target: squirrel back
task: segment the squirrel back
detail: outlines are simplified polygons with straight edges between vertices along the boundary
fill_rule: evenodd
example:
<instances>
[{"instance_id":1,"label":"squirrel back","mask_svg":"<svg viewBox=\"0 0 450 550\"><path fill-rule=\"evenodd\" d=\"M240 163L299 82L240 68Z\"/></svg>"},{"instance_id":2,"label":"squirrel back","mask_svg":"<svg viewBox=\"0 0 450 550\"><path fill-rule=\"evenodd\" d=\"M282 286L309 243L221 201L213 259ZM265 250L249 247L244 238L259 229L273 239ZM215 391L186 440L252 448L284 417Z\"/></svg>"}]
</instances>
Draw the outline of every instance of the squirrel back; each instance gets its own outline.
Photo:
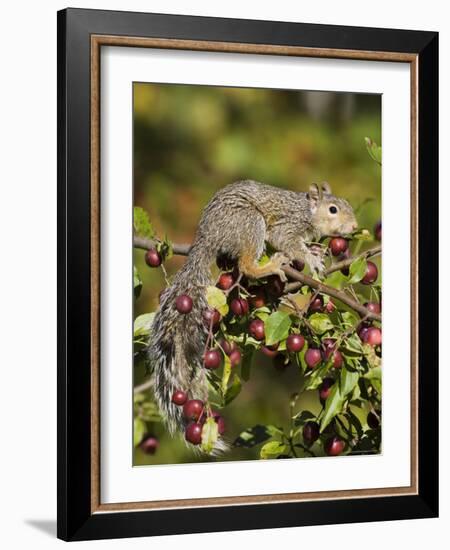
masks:
<instances>
[{"instance_id":1,"label":"squirrel back","mask_svg":"<svg viewBox=\"0 0 450 550\"><path fill-rule=\"evenodd\" d=\"M206 403L208 399L208 374L202 362L208 337L208 329L203 319L203 313L208 307L206 296L206 287L212 284L210 266L219 256L226 256L237 261L240 272L249 278L258 278L276 274L286 280L281 266L294 259L302 259L314 270L320 271L324 260L308 248L307 243L328 234L349 234L356 228L356 220L352 209L348 202L332 195L328 183L319 188L314 183L306 193L290 191L249 180L232 183L218 191L204 209L199 224L194 242L184 265L176 274L171 285L161 295L160 308L154 319L148 357L154 368L156 399L171 432L184 431L187 425L182 408L172 403L172 395L179 390L187 393L188 399L198 399ZM193 300L190 313L180 314L176 307L176 298L186 294ZM278 252L271 257L270 261L261 266L257 263L265 248L265 242L269 242ZM220 439L215 450L222 450L227 447Z\"/></svg>"}]
</instances>

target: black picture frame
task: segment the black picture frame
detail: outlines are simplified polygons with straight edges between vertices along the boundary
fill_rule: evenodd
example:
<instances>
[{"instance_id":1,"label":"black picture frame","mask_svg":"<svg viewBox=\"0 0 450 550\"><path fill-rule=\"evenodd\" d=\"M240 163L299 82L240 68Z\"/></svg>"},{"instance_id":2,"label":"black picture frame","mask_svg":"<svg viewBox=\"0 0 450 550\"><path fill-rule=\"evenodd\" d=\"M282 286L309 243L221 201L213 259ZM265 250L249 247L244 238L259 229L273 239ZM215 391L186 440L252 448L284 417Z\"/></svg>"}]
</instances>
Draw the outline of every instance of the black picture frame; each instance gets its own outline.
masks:
<instances>
[{"instance_id":1,"label":"black picture frame","mask_svg":"<svg viewBox=\"0 0 450 550\"><path fill-rule=\"evenodd\" d=\"M235 530L436 517L438 513L438 146L438 33L430 32L184 16L77 9L58 11L58 399L58 537L65 540L78 540ZM417 55L418 201L418 347L418 384L418 492L414 495L386 497L236 505L96 513L92 511L91 408L91 262L91 110L91 35L128 36L333 49L345 51L400 52Z\"/></svg>"}]
</instances>

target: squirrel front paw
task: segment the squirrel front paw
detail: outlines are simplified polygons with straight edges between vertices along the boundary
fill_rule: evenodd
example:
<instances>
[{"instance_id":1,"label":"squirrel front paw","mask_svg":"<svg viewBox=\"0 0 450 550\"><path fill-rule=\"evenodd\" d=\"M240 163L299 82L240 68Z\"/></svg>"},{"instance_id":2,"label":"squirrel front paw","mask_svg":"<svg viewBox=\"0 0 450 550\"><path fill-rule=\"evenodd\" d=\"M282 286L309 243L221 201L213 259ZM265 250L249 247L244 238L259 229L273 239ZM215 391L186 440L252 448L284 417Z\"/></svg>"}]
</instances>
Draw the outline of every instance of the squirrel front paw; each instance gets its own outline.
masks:
<instances>
[{"instance_id":1,"label":"squirrel front paw","mask_svg":"<svg viewBox=\"0 0 450 550\"><path fill-rule=\"evenodd\" d=\"M323 275L325 270L324 257L324 252L321 246L311 246L309 249L307 258L305 258L311 270L317 272L321 276Z\"/></svg>"},{"instance_id":2,"label":"squirrel front paw","mask_svg":"<svg viewBox=\"0 0 450 550\"><path fill-rule=\"evenodd\" d=\"M286 255L280 252L276 252L278 253L273 254L271 258L271 264L273 267L273 274L278 275L282 282L287 282L287 277L285 273L282 268L285 265L289 264L290 260Z\"/></svg>"}]
</instances>

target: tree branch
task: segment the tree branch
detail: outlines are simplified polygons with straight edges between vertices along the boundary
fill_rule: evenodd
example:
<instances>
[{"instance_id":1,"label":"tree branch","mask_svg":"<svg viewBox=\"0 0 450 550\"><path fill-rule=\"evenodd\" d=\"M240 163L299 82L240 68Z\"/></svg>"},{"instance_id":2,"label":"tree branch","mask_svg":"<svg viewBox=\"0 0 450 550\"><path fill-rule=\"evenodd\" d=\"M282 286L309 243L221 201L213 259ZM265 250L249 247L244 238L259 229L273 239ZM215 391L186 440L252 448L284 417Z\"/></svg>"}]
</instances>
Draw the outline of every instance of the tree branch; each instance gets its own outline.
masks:
<instances>
[{"instance_id":1,"label":"tree branch","mask_svg":"<svg viewBox=\"0 0 450 550\"><path fill-rule=\"evenodd\" d=\"M156 241L139 236L135 235L133 241L134 247L139 249L148 250L156 247L158 241ZM186 244L173 244L173 254L187 256L192 245Z\"/></svg>"},{"instance_id":2,"label":"tree branch","mask_svg":"<svg viewBox=\"0 0 450 550\"><path fill-rule=\"evenodd\" d=\"M324 284L308 275L302 273L289 266L284 266L283 270L290 278L302 284L292 283L286 287L288 291L296 289L301 285L307 285L323 294L328 295L340 301L366 318L381 321L381 315L372 312L355 300L343 292L339 290ZM156 246L157 242L134 235L134 247L147 250ZM183 255L187 255L191 246L187 244L173 244L173 250L174 254ZM370 257L381 252L381 246L365 252L360 256ZM356 259L354 258L335 263L332 268L345 262L344 268L349 265ZM342 269L341 267L332 270ZM327 269L327 273L331 271Z\"/></svg>"},{"instance_id":3,"label":"tree branch","mask_svg":"<svg viewBox=\"0 0 450 550\"><path fill-rule=\"evenodd\" d=\"M367 259L375 256L381 253L382 249L381 245L369 249L358 255L350 258L347 258L341 261L333 263L325 272L325 275L328 275L334 272L345 268L350 266L356 259L363 258Z\"/></svg>"}]
</instances>

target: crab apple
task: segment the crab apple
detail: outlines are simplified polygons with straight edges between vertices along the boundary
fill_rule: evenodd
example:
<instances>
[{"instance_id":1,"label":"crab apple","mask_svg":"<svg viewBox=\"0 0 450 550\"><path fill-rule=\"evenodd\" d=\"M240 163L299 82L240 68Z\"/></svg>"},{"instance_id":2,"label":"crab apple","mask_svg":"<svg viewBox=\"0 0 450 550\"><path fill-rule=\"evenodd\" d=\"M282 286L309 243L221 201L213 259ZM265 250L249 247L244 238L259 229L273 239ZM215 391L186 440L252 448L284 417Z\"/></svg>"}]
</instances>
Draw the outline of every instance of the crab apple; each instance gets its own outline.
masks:
<instances>
[{"instance_id":1,"label":"crab apple","mask_svg":"<svg viewBox=\"0 0 450 550\"><path fill-rule=\"evenodd\" d=\"M338 256L343 253L348 249L348 241L345 239L341 237L336 237L331 239L328 246L331 251L333 256Z\"/></svg>"},{"instance_id":2,"label":"crab apple","mask_svg":"<svg viewBox=\"0 0 450 550\"><path fill-rule=\"evenodd\" d=\"M226 291L230 289L233 285L235 281L233 274L234 273L228 272L226 273L222 273L219 278L216 286L222 290Z\"/></svg>"},{"instance_id":3,"label":"crab apple","mask_svg":"<svg viewBox=\"0 0 450 550\"><path fill-rule=\"evenodd\" d=\"M381 221L379 221L375 224L374 231L374 232L376 240L381 241L382 239L382 225Z\"/></svg>"},{"instance_id":4,"label":"crab apple","mask_svg":"<svg viewBox=\"0 0 450 550\"><path fill-rule=\"evenodd\" d=\"M333 354L333 368L341 368L343 363L343 357L340 351L335 349L337 343L333 339L325 338L322 342L324 348L323 353L323 358L326 362Z\"/></svg>"},{"instance_id":5,"label":"crab apple","mask_svg":"<svg viewBox=\"0 0 450 550\"><path fill-rule=\"evenodd\" d=\"M186 419L196 421L200 418L204 408L204 404L203 401L196 399L193 399L186 401L183 407L183 414Z\"/></svg>"},{"instance_id":6,"label":"crab apple","mask_svg":"<svg viewBox=\"0 0 450 550\"><path fill-rule=\"evenodd\" d=\"M184 314L191 312L193 306L193 302L191 297L187 295L183 294L183 295L178 296L175 301L175 305L178 312Z\"/></svg>"},{"instance_id":7,"label":"crab apple","mask_svg":"<svg viewBox=\"0 0 450 550\"><path fill-rule=\"evenodd\" d=\"M264 307L266 304L266 297L264 289L261 287L250 287L248 292L252 295L249 299L251 306L256 309L259 308Z\"/></svg>"},{"instance_id":8,"label":"crab apple","mask_svg":"<svg viewBox=\"0 0 450 550\"><path fill-rule=\"evenodd\" d=\"M345 447L345 442L338 437L334 436L326 440L324 446L325 453L329 456L336 456L340 455L343 451Z\"/></svg>"},{"instance_id":9,"label":"crab apple","mask_svg":"<svg viewBox=\"0 0 450 550\"><path fill-rule=\"evenodd\" d=\"M360 339L364 342L365 340L365 336L367 333L367 332L371 325L369 323L363 322L361 323L360 323L357 329L357 333Z\"/></svg>"},{"instance_id":10,"label":"crab apple","mask_svg":"<svg viewBox=\"0 0 450 550\"><path fill-rule=\"evenodd\" d=\"M255 319L250 322L249 327L249 332L252 337L259 341L264 340L265 336L264 323L261 319Z\"/></svg>"},{"instance_id":11,"label":"crab apple","mask_svg":"<svg viewBox=\"0 0 450 550\"><path fill-rule=\"evenodd\" d=\"M314 421L308 421L304 426L302 431L303 439L307 445L311 445L319 438L320 434L320 428L318 423Z\"/></svg>"},{"instance_id":12,"label":"crab apple","mask_svg":"<svg viewBox=\"0 0 450 550\"><path fill-rule=\"evenodd\" d=\"M211 349L207 351L206 352L204 356L204 364L205 368L210 369L216 369L220 366L221 362L221 354L219 350L215 349Z\"/></svg>"},{"instance_id":13,"label":"crab apple","mask_svg":"<svg viewBox=\"0 0 450 550\"><path fill-rule=\"evenodd\" d=\"M364 284L369 285L373 283L377 280L378 275L378 271L377 267L373 262L369 261L367 261L367 266L365 274L362 280L360 281Z\"/></svg>"},{"instance_id":14,"label":"crab apple","mask_svg":"<svg viewBox=\"0 0 450 550\"><path fill-rule=\"evenodd\" d=\"M305 266L305 262L301 260L297 259L296 259L291 262L291 266L296 270L302 272Z\"/></svg>"},{"instance_id":15,"label":"crab apple","mask_svg":"<svg viewBox=\"0 0 450 550\"><path fill-rule=\"evenodd\" d=\"M230 355L233 351L237 349L237 344L233 341L229 341L223 338L220 342L220 346L221 346L226 355L230 356Z\"/></svg>"},{"instance_id":16,"label":"crab apple","mask_svg":"<svg viewBox=\"0 0 450 550\"><path fill-rule=\"evenodd\" d=\"M290 362L285 360L287 359L285 355L281 353L279 353L274 357L273 362L273 364L276 370L283 371L290 365Z\"/></svg>"},{"instance_id":17,"label":"crab apple","mask_svg":"<svg viewBox=\"0 0 450 550\"><path fill-rule=\"evenodd\" d=\"M334 379L330 378L325 378L322 383L319 387L319 396L322 401L326 400L329 396L331 392L332 387L334 383Z\"/></svg>"},{"instance_id":18,"label":"crab apple","mask_svg":"<svg viewBox=\"0 0 450 550\"><path fill-rule=\"evenodd\" d=\"M368 302L364 303L364 305L371 313L380 314L381 312L381 304L376 302Z\"/></svg>"},{"instance_id":19,"label":"crab apple","mask_svg":"<svg viewBox=\"0 0 450 550\"><path fill-rule=\"evenodd\" d=\"M238 347L231 352L229 356L231 365L233 367L237 366L241 361L242 355Z\"/></svg>"},{"instance_id":20,"label":"crab apple","mask_svg":"<svg viewBox=\"0 0 450 550\"><path fill-rule=\"evenodd\" d=\"M221 435L225 434L226 428L224 419L218 412L214 411L212 413L212 417L213 417L218 426L218 433Z\"/></svg>"},{"instance_id":21,"label":"crab apple","mask_svg":"<svg viewBox=\"0 0 450 550\"><path fill-rule=\"evenodd\" d=\"M322 359L322 355L320 349L314 348L310 348L306 351L305 356L305 361L309 368L313 369L314 368L319 364L321 363Z\"/></svg>"},{"instance_id":22,"label":"crab apple","mask_svg":"<svg viewBox=\"0 0 450 550\"><path fill-rule=\"evenodd\" d=\"M369 327L367 331L364 336L364 342L372 346L376 346L381 345L382 341L382 334L381 329L380 329L376 327Z\"/></svg>"},{"instance_id":23,"label":"crab apple","mask_svg":"<svg viewBox=\"0 0 450 550\"><path fill-rule=\"evenodd\" d=\"M202 424L198 423L189 423L185 430L185 439L192 444L197 445L201 443L202 439Z\"/></svg>"},{"instance_id":24,"label":"crab apple","mask_svg":"<svg viewBox=\"0 0 450 550\"><path fill-rule=\"evenodd\" d=\"M376 429L378 428L380 423L379 416L379 410L377 414L376 414L372 411L370 411L367 416L367 422L368 426L372 429Z\"/></svg>"},{"instance_id":25,"label":"crab apple","mask_svg":"<svg viewBox=\"0 0 450 550\"><path fill-rule=\"evenodd\" d=\"M207 328L211 327L214 328L218 328L219 322L220 324L221 317L220 313L216 309L210 308L205 308L202 315L203 317L204 323Z\"/></svg>"},{"instance_id":26,"label":"crab apple","mask_svg":"<svg viewBox=\"0 0 450 550\"><path fill-rule=\"evenodd\" d=\"M162 264L162 260L161 256L155 248L151 248L146 252L145 256L145 260L146 264L150 267L158 267Z\"/></svg>"},{"instance_id":27,"label":"crab apple","mask_svg":"<svg viewBox=\"0 0 450 550\"><path fill-rule=\"evenodd\" d=\"M332 313L336 308L335 304L334 303L330 298L324 307L324 311L327 313Z\"/></svg>"},{"instance_id":28,"label":"crab apple","mask_svg":"<svg viewBox=\"0 0 450 550\"><path fill-rule=\"evenodd\" d=\"M152 455L155 454L155 453L159 446L159 441L156 437L150 436L146 436L142 441L139 446L144 453Z\"/></svg>"},{"instance_id":29,"label":"crab apple","mask_svg":"<svg viewBox=\"0 0 450 550\"><path fill-rule=\"evenodd\" d=\"M232 300L230 307L235 316L239 316L237 317L243 316L247 314L249 310L249 306L247 300L243 298L237 298Z\"/></svg>"},{"instance_id":30,"label":"crab apple","mask_svg":"<svg viewBox=\"0 0 450 550\"><path fill-rule=\"evenodd\" d=\"M309 312L321 312L323 309L323 299L321 295L317 295L319 296L314 297L310 303L309 306Z\"/></svg>"},{"instance_id":31,"label":"crab apple","mask_svg":"<svg viewBox=\"0 0 450 550\"><path fill-rule=\"evenodd\" d=\"M274 358L278 353L279 342L270 346L261 346L260 351L265 355L270 358Z\"/></svg>"},{"instance_id":32,"label":"crab apple","mask_svg":"<svg viewBox=\"0 0 450 550\"><path fill-rule=\"evenodd\" d=\"M172 398L172 402L177 405L181 406L185 404L187 400L187 393L181 390L177 390L173 393Z\"/></svg>"},{"instance_id":33,"label":"crab apple","mask_svg":"<svg viewBox=\"0 0 450 550\"><path fill-rule=\"evenodd\" d=\"M299 334L290 334L287 339L286 342L286 347L289 352L293 352L293 353L301 351L304 346L305 342L305 340L303 336Z\"/></svg>"}]
</instances>

